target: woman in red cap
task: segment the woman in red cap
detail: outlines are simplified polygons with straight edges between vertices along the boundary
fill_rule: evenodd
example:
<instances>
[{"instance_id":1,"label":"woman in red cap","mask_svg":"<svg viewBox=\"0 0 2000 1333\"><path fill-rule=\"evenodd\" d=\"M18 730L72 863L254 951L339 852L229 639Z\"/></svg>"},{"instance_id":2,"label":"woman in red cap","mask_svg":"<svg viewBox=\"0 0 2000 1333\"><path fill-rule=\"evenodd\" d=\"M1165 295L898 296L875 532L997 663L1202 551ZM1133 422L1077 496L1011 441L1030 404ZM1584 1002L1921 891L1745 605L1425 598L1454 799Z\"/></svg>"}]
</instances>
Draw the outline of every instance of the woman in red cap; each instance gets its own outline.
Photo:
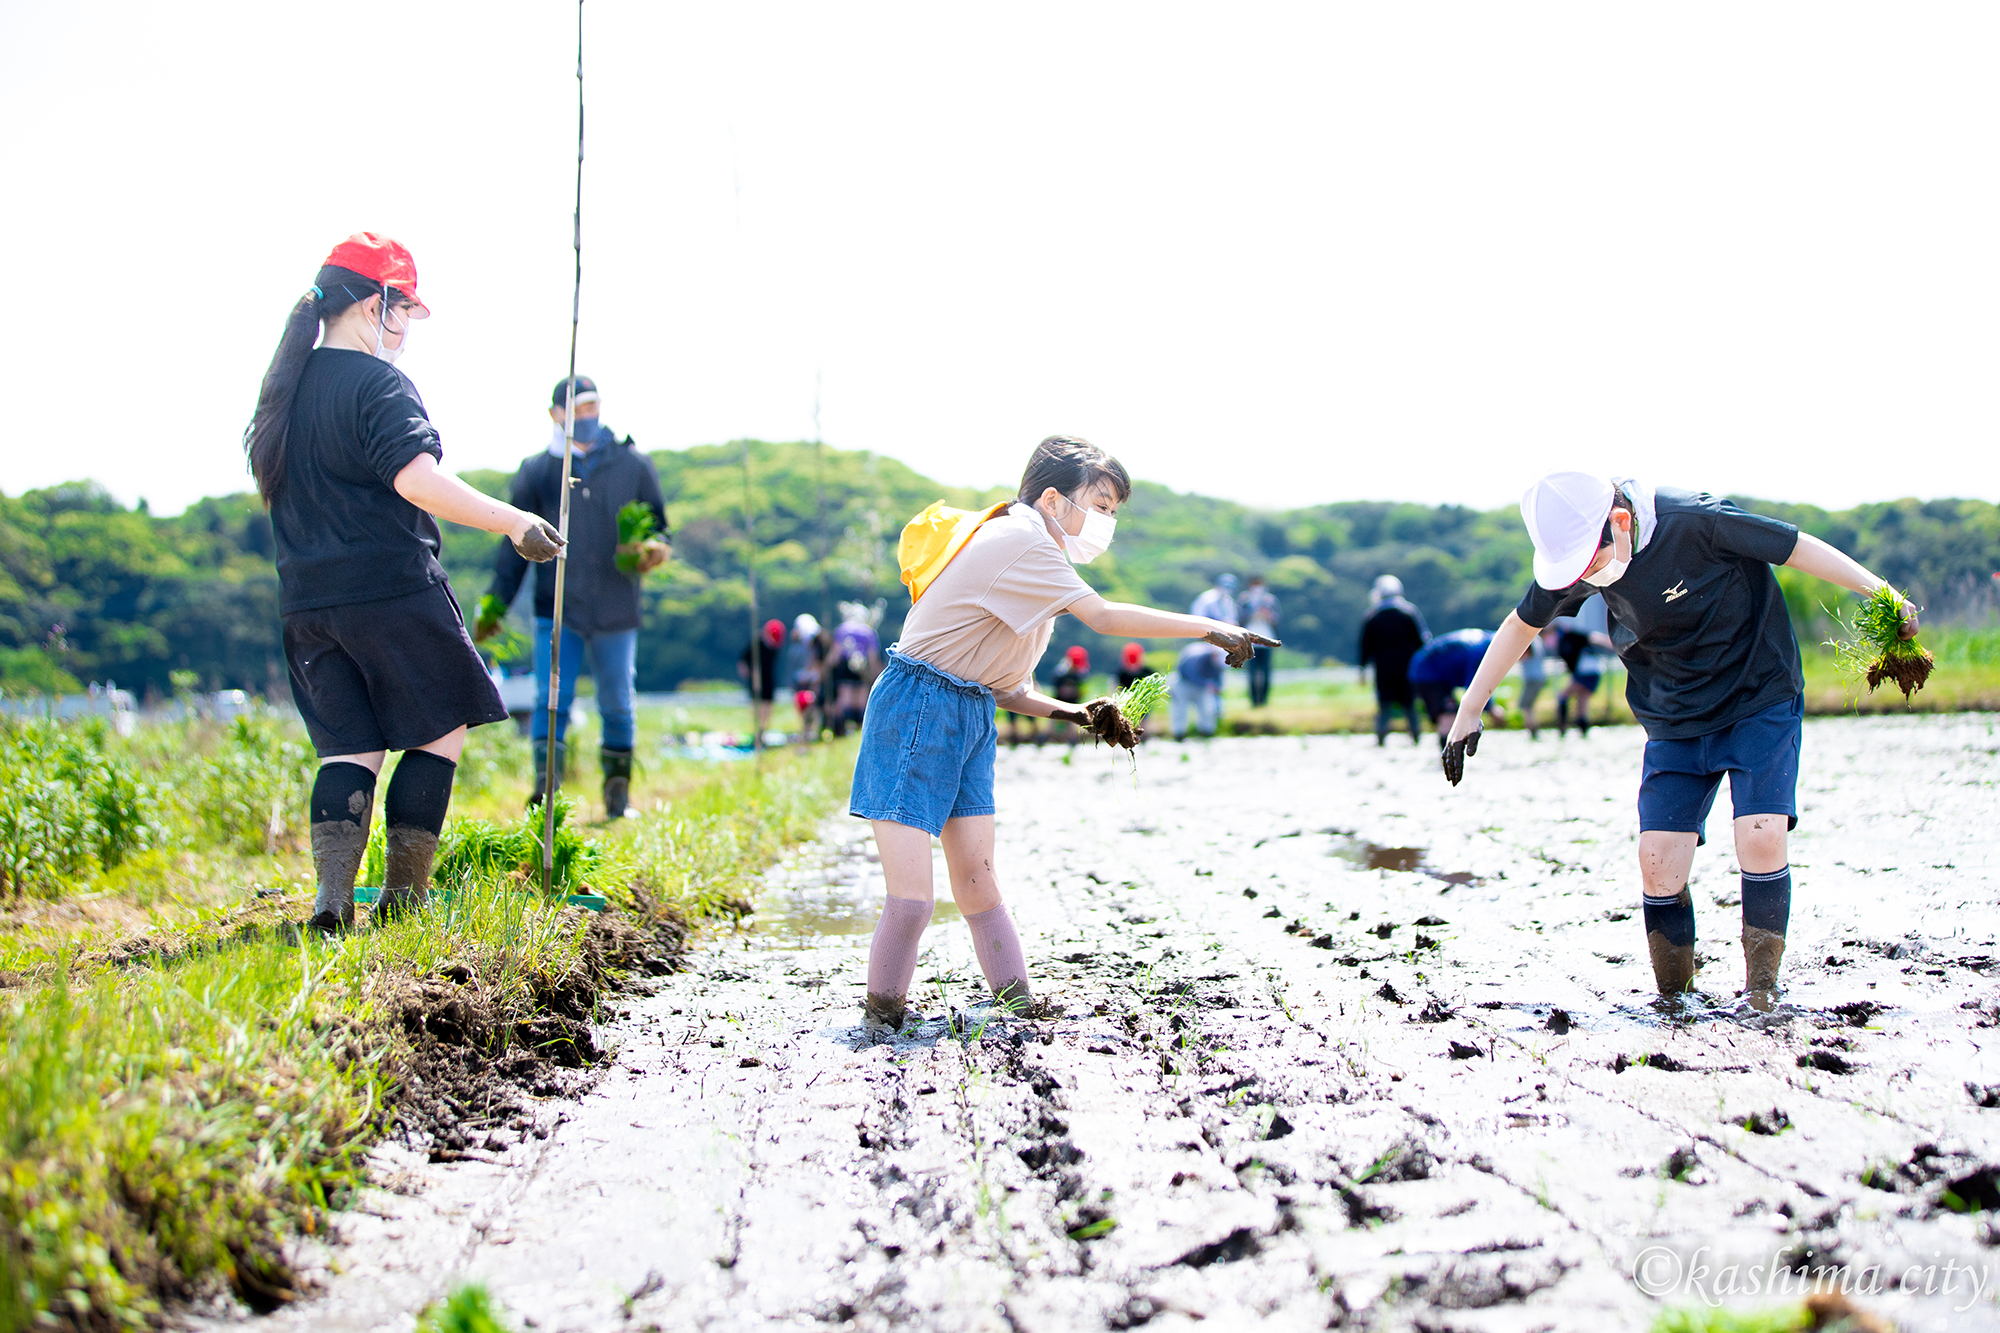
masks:
<instances>
[{"instance_id":1,"label":"woman in red cap","mask_svg":"<svg viewBox=\"0 0 2000 1333\"><path fill-rule=\"evenodd\" d=\"M781 621L774 619L766 621L757 637L743 651L739 658L738 674L753 691L753 713L758 734L768 729L776 690L781 650L785 641L785 627ZM757 669L753 680L752 661L753 649L757 659Z\"/></svg>"},{"instance_id":2,"label":"woman in red cap","mask_svg":"<svg viewBox=\"0 0 2000 1333\"><path fill-rule=\"evenodd\" d=\"M273 524L284 640L293 696L321 761L311 799L311 838L319 888L309 928L328 934L352 927L354 882L366 848L377 778L388 750L404 751L386 792L387 866L378 916L422 904L467 728L508 716L468 636L441 564L437 517L509 536L530 560L551 560L563 545L555 530L538 517L480 493L440 468L441 445L413 383L392 365L405 348L412 320L427 317L410 252L392 239L361 232L336 246L288 319L243 443Z\"/></svg>"}]
</instances>

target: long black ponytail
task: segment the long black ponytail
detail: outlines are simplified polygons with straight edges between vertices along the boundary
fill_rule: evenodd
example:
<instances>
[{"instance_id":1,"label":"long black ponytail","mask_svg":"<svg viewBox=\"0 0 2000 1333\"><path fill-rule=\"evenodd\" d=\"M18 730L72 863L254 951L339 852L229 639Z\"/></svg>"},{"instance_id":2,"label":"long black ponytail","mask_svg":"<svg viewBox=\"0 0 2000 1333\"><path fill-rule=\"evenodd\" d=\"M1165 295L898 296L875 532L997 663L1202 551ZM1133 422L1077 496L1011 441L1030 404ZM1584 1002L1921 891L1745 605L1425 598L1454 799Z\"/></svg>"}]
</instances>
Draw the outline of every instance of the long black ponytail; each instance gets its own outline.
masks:
<instances>
[{"instance_id":1,"label":"long black ponytail","mask_svg":"<svg viewBox=\"0 0 2000 1333\"><path fill-rule=\"evenodd\" d=\"M293 308L261 386L256 409L242 439L249 466L267 509L274 503L285 481L287 439L294 397L308 356L318 341L322 322L331 322L353 305L383 291L381 284L342 266L322 266L312 287ZM391 287L386 290L392 309L408 303L399 289Z\"/></svg>"}]
</instances>

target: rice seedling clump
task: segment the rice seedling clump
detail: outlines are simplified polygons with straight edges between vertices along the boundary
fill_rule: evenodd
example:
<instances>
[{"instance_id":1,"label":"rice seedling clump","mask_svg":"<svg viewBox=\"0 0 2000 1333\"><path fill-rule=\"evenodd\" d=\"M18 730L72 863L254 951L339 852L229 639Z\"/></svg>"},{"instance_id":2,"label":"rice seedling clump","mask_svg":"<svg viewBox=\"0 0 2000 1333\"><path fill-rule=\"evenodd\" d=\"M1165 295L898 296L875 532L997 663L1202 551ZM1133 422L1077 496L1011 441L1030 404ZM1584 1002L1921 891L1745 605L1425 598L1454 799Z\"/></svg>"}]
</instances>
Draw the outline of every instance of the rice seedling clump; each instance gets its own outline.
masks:
<instances>
[{"instance_id":1,"label":"rice seedling clump","mask_svg":"<svg viewBox=\"0 0 2000 1333\"><path fill-rule=\"evenodd\" d=\"M615 559L618 568L627 574L638 572L640 557L639 546L654 536L656 529L652 511L642 502L632 501L621 507L617 514L618 536Z\"/></svg>"},{"instance_id":2,"label":"rice seedling clump","mask_svg":"<svg viewBox=\"0 0 2000 1333\"><path fill-rule=\"evenodd\" d=\"M1933 655L1914 640L1901 637L1904 598L1886 584L1870 595L1827 643L1834 653L1838 667L1846 674L1864 678L1871 692L1887 679L1900 687L1907 701L1914 691L1924 687L1934 667Z\"/></svg>"},{"instance_id":3,"label":"rice seedling clump","mask_svg":"<svg viewBox=\"0 0 2000 1333\"><path fill-rule=\"evenodd\" d=\"M1088 729L1099 739L1129 751L1135 748L1140 739L1139 728L1145 718L1168 699L1169 687L1164 677L1154 672L1106 699L1093 700L1085 706L1089 718Z\"/></svg>"}]
</instances>

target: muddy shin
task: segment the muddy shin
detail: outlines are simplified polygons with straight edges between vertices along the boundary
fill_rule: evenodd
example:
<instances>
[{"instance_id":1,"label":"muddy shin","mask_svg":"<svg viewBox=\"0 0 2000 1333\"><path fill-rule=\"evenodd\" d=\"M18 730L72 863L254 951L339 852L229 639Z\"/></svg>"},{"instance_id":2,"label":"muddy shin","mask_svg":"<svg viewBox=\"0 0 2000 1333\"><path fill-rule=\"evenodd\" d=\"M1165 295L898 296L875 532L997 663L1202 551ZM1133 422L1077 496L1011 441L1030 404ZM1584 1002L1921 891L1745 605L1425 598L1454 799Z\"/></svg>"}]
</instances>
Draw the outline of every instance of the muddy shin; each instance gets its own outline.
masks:
<instances>
[{"instance_id":1,"label":"muddy shin","mask_svg":"<svg viewBox=\"0 0 2000 1333\"><path fill-rule=\"evenodd\" d=\"M373 919L385 920L423 905L426 901L439 838L448 809L456 767L455 762L424 750L407 751L399 762L385 795L386 851L384 884Z\"/></svg>"},{"instance_id":2,"label":"muddy shin","mask_svg":"<svg viewBox=\"0 0 2000 1333\"><path fill-rule=\"evenodd\" d=\"M1753 1007L1767 1008L1776 1002L1779 973L1785 948L1792 886L1789 865L1772 872L1742 874L1742 941L1745 958L1745 995Z\"/></svg>"},{"instance_id":3,"label":"muddy shin","mask_svg":"<svg viewBox=\"0 0 2000 1333\"><path fill-rule=\"evenodd\" d=\"M1672 898L1643 897L1643 911L1649 951L1657 985L1662 996L1672 998L1686 993L1692 986L1695 969L1695 920L1690 891L1685 886Z\"/></svg>"},{"instance_id":4,"label":"muddy shin","mask_svg":"<svg viewBox=\"0 0 2000 1333\"><path fill-rule=\"evenodd\" d=\"M898 1030L904 1022L907 993L915 971L922 934L928 924L933 910L931 901L889 896L871 943L865 1006L867 1020Z\"/></svg>"},{"instance_id":5,"label":"muddy shin","mask_svg":"<svg viewBox=\"0 0 2000 1333\"><path fill-rule=\"evenodd\" d=\"M551 640L547 735L553 746L563 734L557 727L561 664L560 659L564 614L564 595L574 448L577 337L580 314L581 256L581 189L584 154L583 48L583 2L578 0L576 77L577 83L577 158L573 231L573 279L572 326L565 400L564 446L560 493L558 531L563 544L556 557ZM542 842L543 892L552 892L554 868L555 805L554 798L556 763L547 764L543 792L544 834Z\"/></svg>"},{"instance_id":6,"label":"muddy shin","mask_svg":"<svg viewBox=\"0 0 2000 1333\"><path fill-rule=\"evenodd\" d=\"M362 765L336 760L320 765L311 796L311 842L318 887L310 928L326 933L352 928L354 920L354 887L367 847L376 774Z\"/></svg>"}]
</instances>

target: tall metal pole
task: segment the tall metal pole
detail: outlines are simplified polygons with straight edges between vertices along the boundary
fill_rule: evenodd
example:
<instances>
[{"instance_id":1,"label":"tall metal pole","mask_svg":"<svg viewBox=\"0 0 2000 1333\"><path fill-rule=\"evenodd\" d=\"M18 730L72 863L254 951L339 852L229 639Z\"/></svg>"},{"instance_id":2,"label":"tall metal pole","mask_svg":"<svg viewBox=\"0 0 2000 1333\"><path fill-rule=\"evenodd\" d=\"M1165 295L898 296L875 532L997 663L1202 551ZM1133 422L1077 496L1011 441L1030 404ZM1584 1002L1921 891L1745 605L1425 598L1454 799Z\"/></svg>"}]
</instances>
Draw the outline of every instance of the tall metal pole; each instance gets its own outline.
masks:
<instances>
[{"instance_id":1,"label":"tall metal pole","mask_svg":"<svg viewBox=\"0 0 2000 1333\"><path fill-rule=\"evenodd\" d=\"M547 719L548 748L543 799L545 822L542 855L545 895L552 892L554 867L555 801L561 749L557 742L567 545L569 529L575 418L577 337L580 318L581 250L581 191L584 151L583 50L583 0L578 0L576 69L578 124L577 166L573 228L574 267L571 338L565 400L564 444L559 507L558 530L564 543L556 558Z\"/></svg>"},{"instance_id":2,"label":"tall metal pole","mask_svg":"<svg viewBox=\"0 0 2000 1333\"><path fill-rule=\"evenodd\" d=\"M762 701L761 630L759 624L755 572L756 557L750 443L747 437L742 442L742 465L744 484L744 504L743 509L746 540L746 571L749 599L750 648L749 653L753 742L753 753L761 757L764 745L763 727L759 722L759 705Z\"/></svg>"}]
</instances>

